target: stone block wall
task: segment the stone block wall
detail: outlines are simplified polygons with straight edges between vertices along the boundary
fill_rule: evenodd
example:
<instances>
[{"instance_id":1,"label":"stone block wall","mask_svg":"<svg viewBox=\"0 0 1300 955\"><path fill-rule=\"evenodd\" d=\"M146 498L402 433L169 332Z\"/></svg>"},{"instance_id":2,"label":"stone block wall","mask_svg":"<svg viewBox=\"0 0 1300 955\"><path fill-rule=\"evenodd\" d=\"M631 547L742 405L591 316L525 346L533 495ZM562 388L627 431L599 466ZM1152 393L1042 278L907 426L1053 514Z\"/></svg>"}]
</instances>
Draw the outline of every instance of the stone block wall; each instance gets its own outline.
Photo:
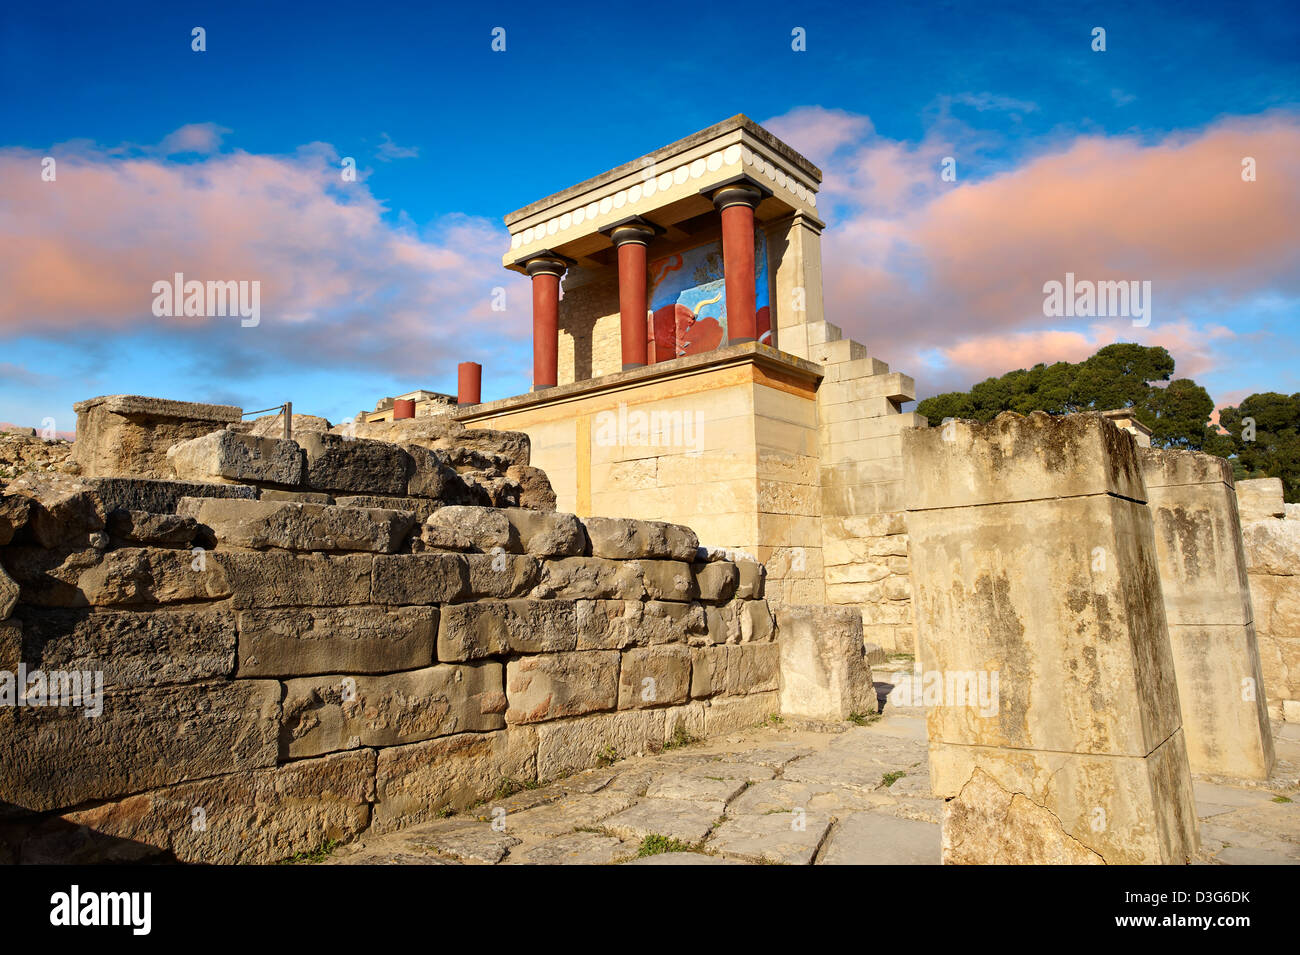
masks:
<instances>
[{"instance_id":1,"label":"stone block wall","mask_svg":"<svg viewBox=\"0 0 1300 955\"><path fill-rule=\"evenodd\" d=\"M1280 478L1238 481L1236 487L1240 507L1245 555L1264 684L1272 718L1300 723L1300 516L1295 506L1284 504Z\"/></svg>"},{"instance_id":2,"label":"stone block wall","mask_svg":"<svg viewBox=\"0 0 1300 955\"><path fill-rule=\"evenodd\" d=\"M347 484L355 505L285 498L270 488L215 483L46 476L8 486L0 502L0 667L12 695L21 676L39 671L66 690L85 679L88 696L46 700L29 678L25 703L0 708L0 861L122 861L164 857L207 862L269 862L365 832L395 829L472 805L502 790L660 748L669 740L733 731L779 711L779 651L759 565L701 551L691 529L663 523L591 518L541 510L453 504L426 496L426 515L404 507L376 507L354 480L363 462L398 446L357 440L335 450L328 483ZM410 473L378 466L375 491L391 493Z\"/></svg>"}]
</instances>

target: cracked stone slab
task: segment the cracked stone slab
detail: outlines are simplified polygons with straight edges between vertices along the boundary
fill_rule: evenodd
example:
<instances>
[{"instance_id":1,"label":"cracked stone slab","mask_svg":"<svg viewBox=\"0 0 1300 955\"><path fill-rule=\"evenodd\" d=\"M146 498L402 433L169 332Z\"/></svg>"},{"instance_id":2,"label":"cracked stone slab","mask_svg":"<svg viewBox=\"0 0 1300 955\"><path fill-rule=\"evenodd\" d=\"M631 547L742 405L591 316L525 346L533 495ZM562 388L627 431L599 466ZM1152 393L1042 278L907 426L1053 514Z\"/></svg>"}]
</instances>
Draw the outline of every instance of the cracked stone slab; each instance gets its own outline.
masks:
<instances>
[{"instance_id":1,"label":"cracked stone slab","mask_svg":"<svg viewBox=\"0 0 1300 955\"><path fill-rule=\"evenodd\" d=\"M553 839L520 854L518 861L528 864L555 865L605 865L618 862L635 854L636 848L612 836L589 832L575 832Z\"/></svg>"},{"instance_id":2,"label":"cracked stone slab","mask_svg":"<svg viewBox=\"0 0 1300 955\"><path fill-rule=\"evenodd\" d=\"M933 798L928 768L923 765L905 771L905 775L886 787L884 790L897 797L924 797Z\"/></svg>"},{"instance_id":3,"label":"cracked stone slab","mask_svg":"<svg viewBox=\"0 0 1300 955\"><path fill-rule=\"evenodd\" d=\"M617 777L616 773L606 769L593 769L578 773L561 781L557 785L569 793L594 793L603 789Z\"/></svg>"},{"instance_id":4,"label":"cracked stone slab","mask_svg":"<svg viewBox=\"0 0 1300 955\"><path fill-rule=\"evenodd\" d=\"M744 779L711 778L697 773L682 772L663 777L648 786L646 793L647 797L690 801L709 808L715 818L722 814L727 804L747 787Z\"/></svg>"},{"instance_id":5,"label":"cracked stone slab","mask_svg":"<svg viewBox=\"0 0 1300 955\"><path fill-rule=\"evenodd\" d=\"M665 866L670 865L739 865L744 864L734 860L693 852L662 853L633 860L628 865Z\"/></svg>"},{"instance_id":6,"label":"cracked stone slab","mask_svg":"<svg viewBox=\"0 0 1300 955\"><path fill-rule=\"evenodd\" d=\"M425 853L376 849L356 852L343 857L326 859L324 865L459 865L463 863L430 853Z\"/></svg>"},{"instance_id":7,"label":"cracked stone slab","mask_svg":"<svg viewBox=\"0 0 1300 955\"><path fill-rule=\"evenodd\" d=\"M883 806L877 811L902 818L942 825L944 800L936 798L904 797L896 799L893 805Z\"/></svg>"},{"instance_id":8,"label":"cracked stone slab","mask_svg":"<svg viewBox=\"0 0 1300 955\"><path fill-rule=\"evenodd\" d=\"M826 814L801 811L730 817L719 826L707 843L707 849L750 862L792 865L810 865L831 825L831 818Z\"/></svg>"},{"instance_id":9,"label":"cracked stone slab","mask_svg":"<svg viewBox=\"0 0 1300 955\"><path fill-rule=\"evenodd\" d=\"M656 798L645 800L606 820L601 827L620 838L639 843L648 835L659 835L677 840L688 845L697 845L706 838L719 814L715 808L708 804L668 798Z\"/></svg>"},{"instance_id":10,"label":"cracked stone slab","mask_svg":"<svg viewBox=\"0 0 1300 955\"><path fill-rule=\"evenodd\" d=\"M712 760L683 770L685 775L719 778L754 783L773 779L777 771L771 767L741 761L725 762L718 760Z\"/></svg>"},{"instance_id":11,"label":"cracked stone slab","mask_svg":"<svg viewBox=\"0 0 1300 955\"><path fill-rule=\"evenodd\" d=\"M847 811L863 811L893 804L896 800L885 794L822 784L810 784L784 779L774 779L753 784L729 806L729 815L788 812L796 808L825 813L837 813Z\"/></svg>"},{"instance_id":12,"label":"cracked stone slab","mask_svg":"<svg viewBox=\"0 0 1300 955\"><path fill-rule=\"evenodd\" d=\"M941 826L874 812L861 812L841 818L831 833L817 861L818 865L941 865Z\"/></svg>"},{"instance_id":13,"label":"cracked stone slab","mask_svg":"<svg viewBox=\"0 0 1300 955\"><path fill-rule=\"evenodd\" d=\"M778 744L757 749L726 754L721 757L722 762L739 762L776 769L781 769L794 759L813 754L814 750L810 747L793 744Z\"/></svg>"},{"instance_id":14,"label":"cracked stone slab","mask_svg":"<svg viewBox=\"0 0 1300 955\"><path fill-rule=\"evenodd\" d=\"M505 818L506 831L510 833L553 837L571 833L576 829L596 827L601 821L632 806L638 798L631 793L612 791L577 795L518 813L508 814Z\"/></svg>"},{"instance_id":15,"label":"cracked stone slab","mask_svg":"<svg viewBox=\"0 0 1300 955\"><path fill-rule=\"evenodd\" d=\"M869 791L881 787L883 775L908 767L897 762L883 762L873 758L828 749L793 761L784 768L783 777L788 780L846 788L850 787Z\"/></svg>"},{"instance_id":16,"label":"cracked stone slab","mask_svg":"<svg viewBox=\"0 0 1300 955\"><path fill-rule=\"evenodd\" d=\"M421 847L427 847L459 859L489 864L499 863L513 847L520 844L520 840L504 832L494 830L490 822L476 821L463 821L419 827L418 830L409 830L406 834L408 843Z\"/></svg>"}]
</instances>

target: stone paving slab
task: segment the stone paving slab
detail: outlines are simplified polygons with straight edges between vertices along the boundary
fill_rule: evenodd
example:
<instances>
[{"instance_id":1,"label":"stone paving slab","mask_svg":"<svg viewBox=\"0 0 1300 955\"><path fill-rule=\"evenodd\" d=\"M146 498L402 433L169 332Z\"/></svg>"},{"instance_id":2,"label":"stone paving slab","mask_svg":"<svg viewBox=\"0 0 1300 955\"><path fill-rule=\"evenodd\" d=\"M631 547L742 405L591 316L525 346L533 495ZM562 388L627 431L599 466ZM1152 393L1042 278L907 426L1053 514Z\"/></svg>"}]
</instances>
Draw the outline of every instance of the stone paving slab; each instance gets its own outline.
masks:
<instances>
[{"instance_id":1,"label":"stone paving slab","mask_svg":"<svg viewBox=\"0 0 1300 955\"><path fill-rule=\"evenodd\" d=\"M603 822L602 828L623 839L640 843L646 836L658 835L674 839L688 845L698 845L707 837L719 815L719 811L710 804L674 799L659 798L645 800Z\"/></svg>"},{"instance_id":2,"label":"stone paving slab","mask_svg":"<svg viewBox=\"0 0 1300 955\"><path fill-rule=\"evenodd\" d=\"M413 828L403 833L411 844L432 849L460 860L491 864L499 863L511 848L520 844L521 840L505 832L494 829L492 823L475 820L428 824Z\"/></svg>"},{"instance_id":3,"label":"stone paving slab","mask_svg":"<svg viewBox=\"0 0 1300 955\"><path fill-rule=\"evenodd\" d=\"M689 801L702 807L708 807L714 820L723 813L727 804L745 789L747 784L744 780L716 778L682 772L663 777L651 784L646 791L647 798L661 798Z\"/></svg>"},{"instance_id":4,"label":"stone paving slab","mask_svg":"<svg viewBox=\"0 0 1300 955\"><path fill-rule=\"evenodd\" d=\"M573 832L517 854L512 853L510 861L525 864L558 865L603 865L615 863L635 856L637 847L626 843L615 837L591 832Z\"/></svg>"},{"instance_id":5,"label":"stone paving slab","mask_svg":"<svg viewBox=\"0 0 1300 955\"><path fill-rule=\"evenodd\" d=\"M737 861L693 852L675 852L653 855L637 859L627 864L634 865L660 866L675 865L733 865L744 864Z\"/></svg>"},{"instance_id":6,"label":"stone paving slab","mask_svg":"<svg viewBox=\"0 0 1300 955\"><path fill-rule=\"evenodd\" d=\"M821 784L811 784L783 779L776 779L752 785L728 806L728 815L761 814L772 812L788 812L797 808L817 812L832 813L876 809L893 805L896 801L886 794Z\"/></svg>"},{"instance_id":7,"label":"stone paving slab","mask_svg":"<svg viewBox=\"0 0 1300 955\"><path fill-rule=\"evenodd\" d=\"M816 861L820 865L941 865L941 834L939 825L875 813L864 812L851 814L839 820L827 840L826 845Z\"/></svg>"},{"instance_id":8,"label":"stone paving slab","mask_svg":"<svg viewBox=\"0 0 1300 955\"><path fill-rule=\"evenodd\" d=\"M594 793L577 795L552 803L507 815L504 821L506 831L513 835L527 835L547 838L561 836L583 828L593 828L608 817L631 807L638 797L626 792L601 791Z\"/></svg>"},{"instance_id":9,"label":"stone paving slab","mask_svg":"<svg viewBox=\"0 0 1300 955\"><path fill-rule=\"evenodd\" d=\"M707 850L738 858L746 862L792 865L810 865L831 826L832 818L824 814L796 811L730 817L718 826L706 845Z\"/></svg>"}]
</instances>

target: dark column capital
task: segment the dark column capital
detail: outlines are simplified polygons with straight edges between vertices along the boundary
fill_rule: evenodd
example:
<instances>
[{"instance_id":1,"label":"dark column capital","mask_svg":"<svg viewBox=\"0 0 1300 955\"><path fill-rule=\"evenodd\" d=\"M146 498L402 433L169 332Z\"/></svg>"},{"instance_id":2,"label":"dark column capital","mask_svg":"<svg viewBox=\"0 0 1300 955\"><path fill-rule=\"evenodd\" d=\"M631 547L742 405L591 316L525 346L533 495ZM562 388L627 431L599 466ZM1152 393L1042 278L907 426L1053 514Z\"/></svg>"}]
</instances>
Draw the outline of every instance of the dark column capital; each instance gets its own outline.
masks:
<instances>
[{"instance_id":1,"label":"dark column capital","mask_svg":"<svg viewBox=\"0 0 1300 955\"><path fill-rule=\"evenodd\" d=\"M764 194L756 187L743 183L737 183L724 186L713 193L712 198L716 209L720 211L731 206L743 205L752 209L760 203Z\"/></svg>"},{"instance_id":2,"label":"dark column capital","mask_svg":"<svg viewBox=\"0 0 1300 955\"><path fill-rule=\"evenodd\" d=\"M569 261L560 256L552 255L543 255L530 258L523 266L531 278L541 274L563 276L569 265Z\"/></svg>"}]
</instances>

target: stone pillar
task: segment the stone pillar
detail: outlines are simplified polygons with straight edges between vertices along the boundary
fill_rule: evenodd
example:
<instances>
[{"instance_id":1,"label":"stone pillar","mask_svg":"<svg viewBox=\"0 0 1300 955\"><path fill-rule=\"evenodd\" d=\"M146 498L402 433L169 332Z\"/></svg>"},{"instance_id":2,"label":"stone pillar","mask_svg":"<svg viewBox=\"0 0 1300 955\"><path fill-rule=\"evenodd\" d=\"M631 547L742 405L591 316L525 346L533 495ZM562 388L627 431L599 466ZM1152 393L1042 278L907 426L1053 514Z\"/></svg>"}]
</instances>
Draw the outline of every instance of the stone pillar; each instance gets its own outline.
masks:
<instances>
[{"instance_id":1,"label":"stone pillar","mask_svg":"<svg viewBox=\"0 0 1300 955\"><path fill-rule=\"evenodd\" d=\"M650 226L634 222L621 225L612 230L611 238L617 250L619 291L622 370L645 366L647 362L647 243L654 233Z\"/></svg>"},{"instance_id":2,"label":"stone pillar","mask_svg":"<svg viewBox=\"0 0 1300 955\"><path fill-rule=\"evenodd\" d=\"M712 198L721 218L728 334L728 345L757 340L754 239L754 210L762 196L756 188L743 184L737 184L720 188Z\"/></svg>"},{"instance_id":3,"label":"stone pillar","mask_svg":"<svg viewBox=\"0 0 1300 955\"><path fill-rule=\"evenodd\" d=\"M1197 846L1196 819L1174 667L1159 581L1153 526L1133 438L1096 415L1022 417L1007 413L988 423L950 422L941 428L904 430L901 438L917 636L930 743L932 791L946 798L943 859L950 863L1106 862L1114 864L1187 863Z\"/></svg>"},{"instance_id":4,"label":"stone pillar","mask_svg":"<svg viewBox=\"0 0 1300 955\"><path fill-rule=\"evenodd\" d=\"M1144 447L1138 450L1154 522L1159 571L1182 710L1183 729L1192 772L1264 779L1270 777L1275 761L1231 464L1221 457L1189 451L1163 451Z\"/></svg>"},{"instance_id":5,"label":"stone pillar","mask_svg":"<svg viewBox=\"0 0 1300 955\"><path fill-rule=\"evenodd\" d=\"M532 279L533 307L534 390L552 387L558 383L558 318L560 279L566 269L566 261L556 256L541 256L529 260L524 267Z\"/></svg>"},{"instance_id":6,"label":"stone pillar","mask_svg":"<svg viewBox=\"0 0 1300 955\"><path fill-rule=\"evenodd\" d=\"M473 405L481 402L481 389L482 365L475 362L460 362L458 366L458 382L457 405Z\"/></svg>"}]
</instances>

